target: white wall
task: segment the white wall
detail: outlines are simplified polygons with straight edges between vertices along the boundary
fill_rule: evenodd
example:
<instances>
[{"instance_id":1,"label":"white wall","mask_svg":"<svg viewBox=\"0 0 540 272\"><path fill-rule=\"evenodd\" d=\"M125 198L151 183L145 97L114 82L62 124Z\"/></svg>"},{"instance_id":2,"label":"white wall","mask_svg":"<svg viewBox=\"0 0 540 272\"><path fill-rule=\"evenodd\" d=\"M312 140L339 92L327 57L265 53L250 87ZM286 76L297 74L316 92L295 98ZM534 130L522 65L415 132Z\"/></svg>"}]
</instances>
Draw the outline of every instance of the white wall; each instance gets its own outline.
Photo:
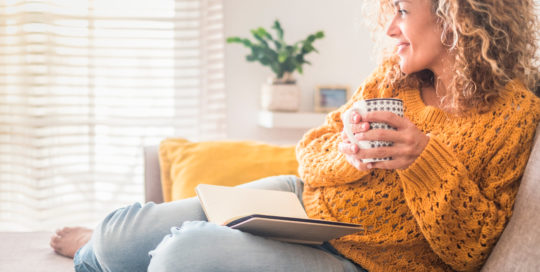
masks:
<instances>
[{"instance_id":1,"label":"white wall","mask_svg":"<svg viewBox=\"0 0 540 272\"><path fill-rule=\"evenodd\" d=\"M260 26L269 30L275 19L279 19L285 32L285 41L291 44L319 30L325 31L325 39L315 41L314 45L321 54L313 53L306 57L313 65L305 66L303 75L295 74L302 91L301 111L313 111L313 92L317 85L348 85L353 92L375 66L371 40L368 32L360 23L362 0L224 0L224 8L225 36L251 37L250 30ZM226 44L225 57L225 85L228 97L228 134L230 139L247 139L286 144L296 143L306 131L301 129L271 129L259 127L257 123L257 113L259 109L259 92L261 84L272 74L271 69L260 64L245 61L245 56L249 53L248 49L238 44Z\"/></svg>"}]
</instances>

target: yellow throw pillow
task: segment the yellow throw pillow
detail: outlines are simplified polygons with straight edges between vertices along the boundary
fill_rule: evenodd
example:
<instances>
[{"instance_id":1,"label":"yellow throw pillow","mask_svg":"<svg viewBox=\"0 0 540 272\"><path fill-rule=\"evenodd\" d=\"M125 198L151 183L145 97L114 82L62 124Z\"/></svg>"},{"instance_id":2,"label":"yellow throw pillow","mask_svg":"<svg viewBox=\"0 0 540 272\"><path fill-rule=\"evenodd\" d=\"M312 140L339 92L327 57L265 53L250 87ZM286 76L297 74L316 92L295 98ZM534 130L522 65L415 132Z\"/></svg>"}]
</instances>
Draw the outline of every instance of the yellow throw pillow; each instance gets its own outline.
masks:
<instances>
[{"instance_id":1,"label":"yellow throw pillow","mask_svg":"<svg viewBox=\"0 0 540 272\"><path fill-rule=\"evenodd\" d=\"M296 159L294 146L278 146L248 141L220 141L192 142L185 139L174 139L170 138L161 142L159 150L159 157L161 172L161 179L164 201L171 201L195 196L195 187L201 183L232 186L269 176L287 174L297 175L298 164Z\"/></svg>"}]
</instances>

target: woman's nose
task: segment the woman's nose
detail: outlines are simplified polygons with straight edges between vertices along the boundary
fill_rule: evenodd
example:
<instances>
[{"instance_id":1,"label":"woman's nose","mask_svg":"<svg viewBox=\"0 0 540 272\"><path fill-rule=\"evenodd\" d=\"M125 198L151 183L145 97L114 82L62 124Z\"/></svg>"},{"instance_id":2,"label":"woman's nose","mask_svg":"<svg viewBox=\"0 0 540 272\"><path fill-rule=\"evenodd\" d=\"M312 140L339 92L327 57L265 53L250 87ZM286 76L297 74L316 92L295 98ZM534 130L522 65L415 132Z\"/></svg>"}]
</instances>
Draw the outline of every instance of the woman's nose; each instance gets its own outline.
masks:
<instances>
[{"instance_id":1,"label":"woman's nose","mask_svg":"<svg viewBox=\"0 0 540 272\"><path fill-rule=\"evenodd\" d=\"M386 34L387 35L390 37L395 38L397 37L399 33L399 29L397 26L396 21L396 17L394 17L387 27Z\"/></svg>"}]
</instances>

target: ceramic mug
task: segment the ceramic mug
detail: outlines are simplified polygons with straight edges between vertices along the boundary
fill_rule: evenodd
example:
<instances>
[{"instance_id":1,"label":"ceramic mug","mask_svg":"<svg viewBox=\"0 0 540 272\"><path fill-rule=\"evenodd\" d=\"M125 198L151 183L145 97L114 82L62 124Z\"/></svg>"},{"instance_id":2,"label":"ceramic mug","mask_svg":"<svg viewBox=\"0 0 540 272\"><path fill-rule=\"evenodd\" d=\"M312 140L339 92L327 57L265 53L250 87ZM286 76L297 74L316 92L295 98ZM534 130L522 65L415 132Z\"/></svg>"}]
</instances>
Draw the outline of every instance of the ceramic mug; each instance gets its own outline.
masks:
<instances>
[{"instance_id":1,"label":"ceramic mug","mask_svg":"<svg viewBox=\"0 0 540 272\"><path fill-rule=\"evenodd\" d=\"M359 141L355 138L351 128L350 120L352 112L356 112L362 116L365 116L368 112L379 111L386 111L391 112L403 118L403 100L392 98L377 98L373 99L363 100L355 102L352 107L343 114L342 119L344 126L344 131L351 142L355 144L361 149L366 149L387 146L392 146L393 142L383 141ZM370 124L370 129L396 129L385 123L380 123L374 122ZM362 159L363 163L383 161L391 160L391 157L386 157L384 158L376 158Z\"/></svg>"}]
</instances>

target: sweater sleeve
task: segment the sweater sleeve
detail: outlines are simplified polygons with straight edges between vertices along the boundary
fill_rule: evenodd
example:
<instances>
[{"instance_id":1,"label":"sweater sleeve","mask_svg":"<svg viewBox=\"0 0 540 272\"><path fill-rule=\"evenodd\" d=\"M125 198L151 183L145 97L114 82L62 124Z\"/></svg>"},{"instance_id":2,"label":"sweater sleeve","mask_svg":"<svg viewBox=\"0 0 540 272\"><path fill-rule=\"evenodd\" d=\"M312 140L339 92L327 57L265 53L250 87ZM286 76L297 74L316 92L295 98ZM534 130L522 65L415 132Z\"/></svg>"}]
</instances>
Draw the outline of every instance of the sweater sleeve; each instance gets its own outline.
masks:
<instances>
[{"instance_id":1,"label":"sweater sleeve","mask_svg":"<svg viewBox=\"0 0 540 272\"><path fill-rule=\"evenodd\" d=\"M508 132L500 138L496 151L489 156L481 173L469 173L468 168L463 162L457 161L453 150L445 144L441 136L431 136L427 146L419 158L407 169L398 171L408 205L416 219L425 238L439 257L454 269L460 271L478 270L485 261L491 250L501 234L511 214L520 179L529 156L535 129L532 125L529 129L513 130L509 127L504 127ZM529 124L536 124L534 117Z\"/></svg>"},{"instance_id":2,"label":"sweater sleeve","mask_svg":"<svg viewBox=\"0 0 540 272\"><path fill-rule=\"evenodd\" d=\"M341 140L341 133L343 125L340 116L342 111L341 109L328 114L324 126L310 130L297 145L296 149L297 159L299 163L299 174L301 178L308 186L312 187L329 186L350 183L360 179L366 175L365 171L359 171L346 161L345 156L338 151L338 145Z\"/></svg>"},{"instance_id":3,"label":"sweater sleeve","mask_svg":"<svg viewBox=\"0 0 540 272\"><path fill-rule=\"evenodd\" d=\"M379 88L380 77L381 72L377 72L370 76L360 88L356 91L348 102L337 110L328 114L323 125L307 132L296 146L297 159L299 163L299 174L302 180L310 187L331 186L350 183L357 181L370 172L367 171L360 171L355 168L348 162L343 154L338 151L338 146L341 141L341 133L343 129L343 123L340 116L356 101L364 99L379 97L388 90Z\"/></svg>"},{"instance_id":4,"label":"sweater sleeve","mask_svg":"<svg viewBox=\"0 0 540 272\"><path fill-rule=\"evenodd\" d=\"M343 124L341 116L352 104L356 95L346 104L339 109L328 114L324 124L307 132L296 146L297 159L299 163L298 173L305 184L311 187L329 186L333 185L351 183L361 178L366 174L356 169L348 163L344 155L338 151L338 146L341 141L341 132L343 129Z\"/></svg>"}]
</instances>

